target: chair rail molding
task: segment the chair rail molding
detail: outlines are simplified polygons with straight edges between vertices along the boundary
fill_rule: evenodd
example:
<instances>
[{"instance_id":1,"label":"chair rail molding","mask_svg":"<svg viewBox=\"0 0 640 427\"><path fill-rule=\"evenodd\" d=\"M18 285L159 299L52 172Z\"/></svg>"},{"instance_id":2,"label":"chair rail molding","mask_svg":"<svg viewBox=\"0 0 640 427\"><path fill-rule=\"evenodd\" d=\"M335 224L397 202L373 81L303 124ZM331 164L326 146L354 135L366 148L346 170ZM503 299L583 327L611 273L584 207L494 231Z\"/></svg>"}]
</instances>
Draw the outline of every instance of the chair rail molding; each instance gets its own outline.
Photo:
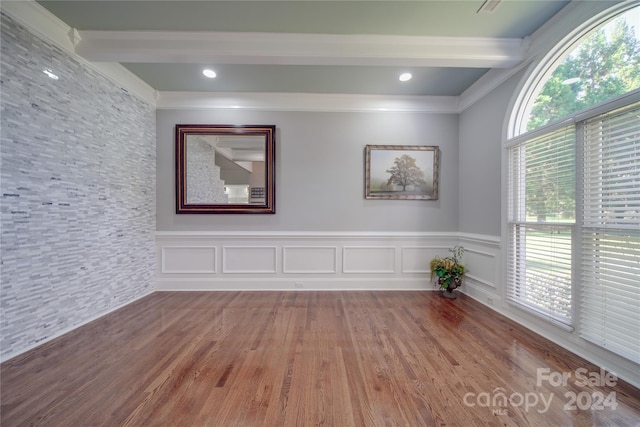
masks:
<instances>
[{"instance_id":1,"label":"chair rail molding","mask_svg":"<svg viewBox=\"0 0 640 427\"><path fill-rule=\"evenodd\" d=\"M298 231L273 232L217 231L157 231L156 238L158 262L157 289L161 291L180 290L436 290L430 280L429 261L436 255L447 256L449 248L462 243L468 250L466 256L477 271L469 277L469 285L494 293L496 289L500 244L495 236L461 235L456 232L346 232L334 231L320 232Z\"/></svg>"}]
</instances>

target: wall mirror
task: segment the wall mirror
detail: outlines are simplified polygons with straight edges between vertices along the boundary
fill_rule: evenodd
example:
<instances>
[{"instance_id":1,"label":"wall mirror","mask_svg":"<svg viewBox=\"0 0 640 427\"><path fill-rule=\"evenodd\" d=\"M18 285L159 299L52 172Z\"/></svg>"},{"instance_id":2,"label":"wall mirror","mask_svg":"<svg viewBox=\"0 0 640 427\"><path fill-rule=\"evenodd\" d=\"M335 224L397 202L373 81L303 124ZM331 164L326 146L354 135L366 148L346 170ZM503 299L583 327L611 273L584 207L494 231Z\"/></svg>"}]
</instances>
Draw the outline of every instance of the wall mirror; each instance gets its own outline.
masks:
<instances>
[{"instance_id":1,"label":"wall mirror","mask_svg":"<svg viewBox=\"0 0 640 427\"><path fill-rule=\"evenodd\" d=\"M275 125L210 125L178 124L175 131L176 153L176 213L181 214L254 213L275 214Z\"/></svg>"}]
</instances>

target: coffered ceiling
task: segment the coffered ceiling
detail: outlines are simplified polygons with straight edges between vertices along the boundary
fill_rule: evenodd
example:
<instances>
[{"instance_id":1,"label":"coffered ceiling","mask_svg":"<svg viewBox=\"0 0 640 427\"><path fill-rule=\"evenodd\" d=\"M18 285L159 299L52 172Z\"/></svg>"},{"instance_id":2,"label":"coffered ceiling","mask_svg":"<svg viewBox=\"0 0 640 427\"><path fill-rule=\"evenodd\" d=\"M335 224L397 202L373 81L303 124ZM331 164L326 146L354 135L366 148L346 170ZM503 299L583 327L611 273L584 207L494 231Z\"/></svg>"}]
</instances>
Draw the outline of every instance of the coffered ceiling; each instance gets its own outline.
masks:
<instances>
[{"instance_id":1,"label":"coffered ceiling","mask_svg":"<svg viewBox=\"0 0 640 427\"><path fill-rule=\"evenodd\" d=\"M118 62L158 91L347 94L443 96L459 96L491 68L509 68L522 61L526 47L526 38L570 2L566 0L501 0L493 12L482 12L483 0L347 1L338 0L326 1L205 1L170 0L156 1L41 0L37 2L72 28L76 52L90 61ZM203 68L213 69L217 76L213 80L202 76ZM397 77L404 72L410 72L414 78L404 83Z\"/></svg>"}]
</instances>

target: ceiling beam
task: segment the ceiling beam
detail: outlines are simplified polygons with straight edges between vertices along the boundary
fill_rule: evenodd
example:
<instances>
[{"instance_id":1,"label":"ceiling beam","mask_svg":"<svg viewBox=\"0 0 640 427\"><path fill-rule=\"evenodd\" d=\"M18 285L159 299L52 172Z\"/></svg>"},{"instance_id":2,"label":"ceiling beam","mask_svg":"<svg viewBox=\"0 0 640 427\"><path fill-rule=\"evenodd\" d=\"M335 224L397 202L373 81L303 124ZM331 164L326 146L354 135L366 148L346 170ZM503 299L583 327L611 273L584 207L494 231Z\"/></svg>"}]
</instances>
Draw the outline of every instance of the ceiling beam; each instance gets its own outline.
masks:
<instances>
[{"instance_id":1,"label":"ceiling beam","mask_svg":"<svg viewBox=\"0 0 640 427\"><path fill-rule=\"evenodd\" d=\"M429 113L451 113L456 114L460 112L458 97L444 96L397 96L375 95L331 94L303 93L255 93L187 92L166 92L161 92L156 105L156 109L179 109L271 111L342 112L406 112Z\"/></svg>"},{"instance_id":2,"label":"ceiling beam","mask_svg":"<svg viewBox=\"0 0 640 427\"><path fill-rule=\"evenodd\" d=\"M75 53L91 61L133 63L195 63L242 64L325 65L400 66L490 68L509 68L523 61L525 48L521 39L497 38L472 38L411 36L353 35L270 33L197 32L132 31L74 31Z\"/></svg>"}]
</instances>

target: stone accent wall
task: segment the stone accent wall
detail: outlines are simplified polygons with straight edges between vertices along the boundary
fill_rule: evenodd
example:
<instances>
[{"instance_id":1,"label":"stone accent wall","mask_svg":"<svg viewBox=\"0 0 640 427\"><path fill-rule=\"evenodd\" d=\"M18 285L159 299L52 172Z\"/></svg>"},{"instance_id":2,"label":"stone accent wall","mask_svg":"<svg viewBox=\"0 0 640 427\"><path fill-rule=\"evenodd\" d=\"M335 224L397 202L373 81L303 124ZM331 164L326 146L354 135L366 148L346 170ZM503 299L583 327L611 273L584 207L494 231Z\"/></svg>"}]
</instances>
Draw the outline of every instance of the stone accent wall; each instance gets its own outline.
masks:
<instances>
[{"instance_id":1,"label":"stone accent wall","mask_svg":"<svg viewBox=\"0 0 640 427\"><path fill-rule=\"evenodd\" d=\"M65 51L35 36L6 15L1 16L1 93L0 190L1 234L0 357L5 360L153 291L155 266L156 139L154 107L138 99ZM54 81L44 73L48 68L60 78Z\"/></svg>"},{"instance_id":2,"label":"stone accent wall","mask_svg":"<svg viewBox=\"0 0 640 427\"><path fill-rule=\"evenodd\" d=\"M228 203L228 197L225 193L224 189L225 183L220 177L220 168L215 164L216 158L216 152L211 143L197 137L187 139L186 156L186 200L187 204L215 204Z\"/></svg>"}]
</instances>

